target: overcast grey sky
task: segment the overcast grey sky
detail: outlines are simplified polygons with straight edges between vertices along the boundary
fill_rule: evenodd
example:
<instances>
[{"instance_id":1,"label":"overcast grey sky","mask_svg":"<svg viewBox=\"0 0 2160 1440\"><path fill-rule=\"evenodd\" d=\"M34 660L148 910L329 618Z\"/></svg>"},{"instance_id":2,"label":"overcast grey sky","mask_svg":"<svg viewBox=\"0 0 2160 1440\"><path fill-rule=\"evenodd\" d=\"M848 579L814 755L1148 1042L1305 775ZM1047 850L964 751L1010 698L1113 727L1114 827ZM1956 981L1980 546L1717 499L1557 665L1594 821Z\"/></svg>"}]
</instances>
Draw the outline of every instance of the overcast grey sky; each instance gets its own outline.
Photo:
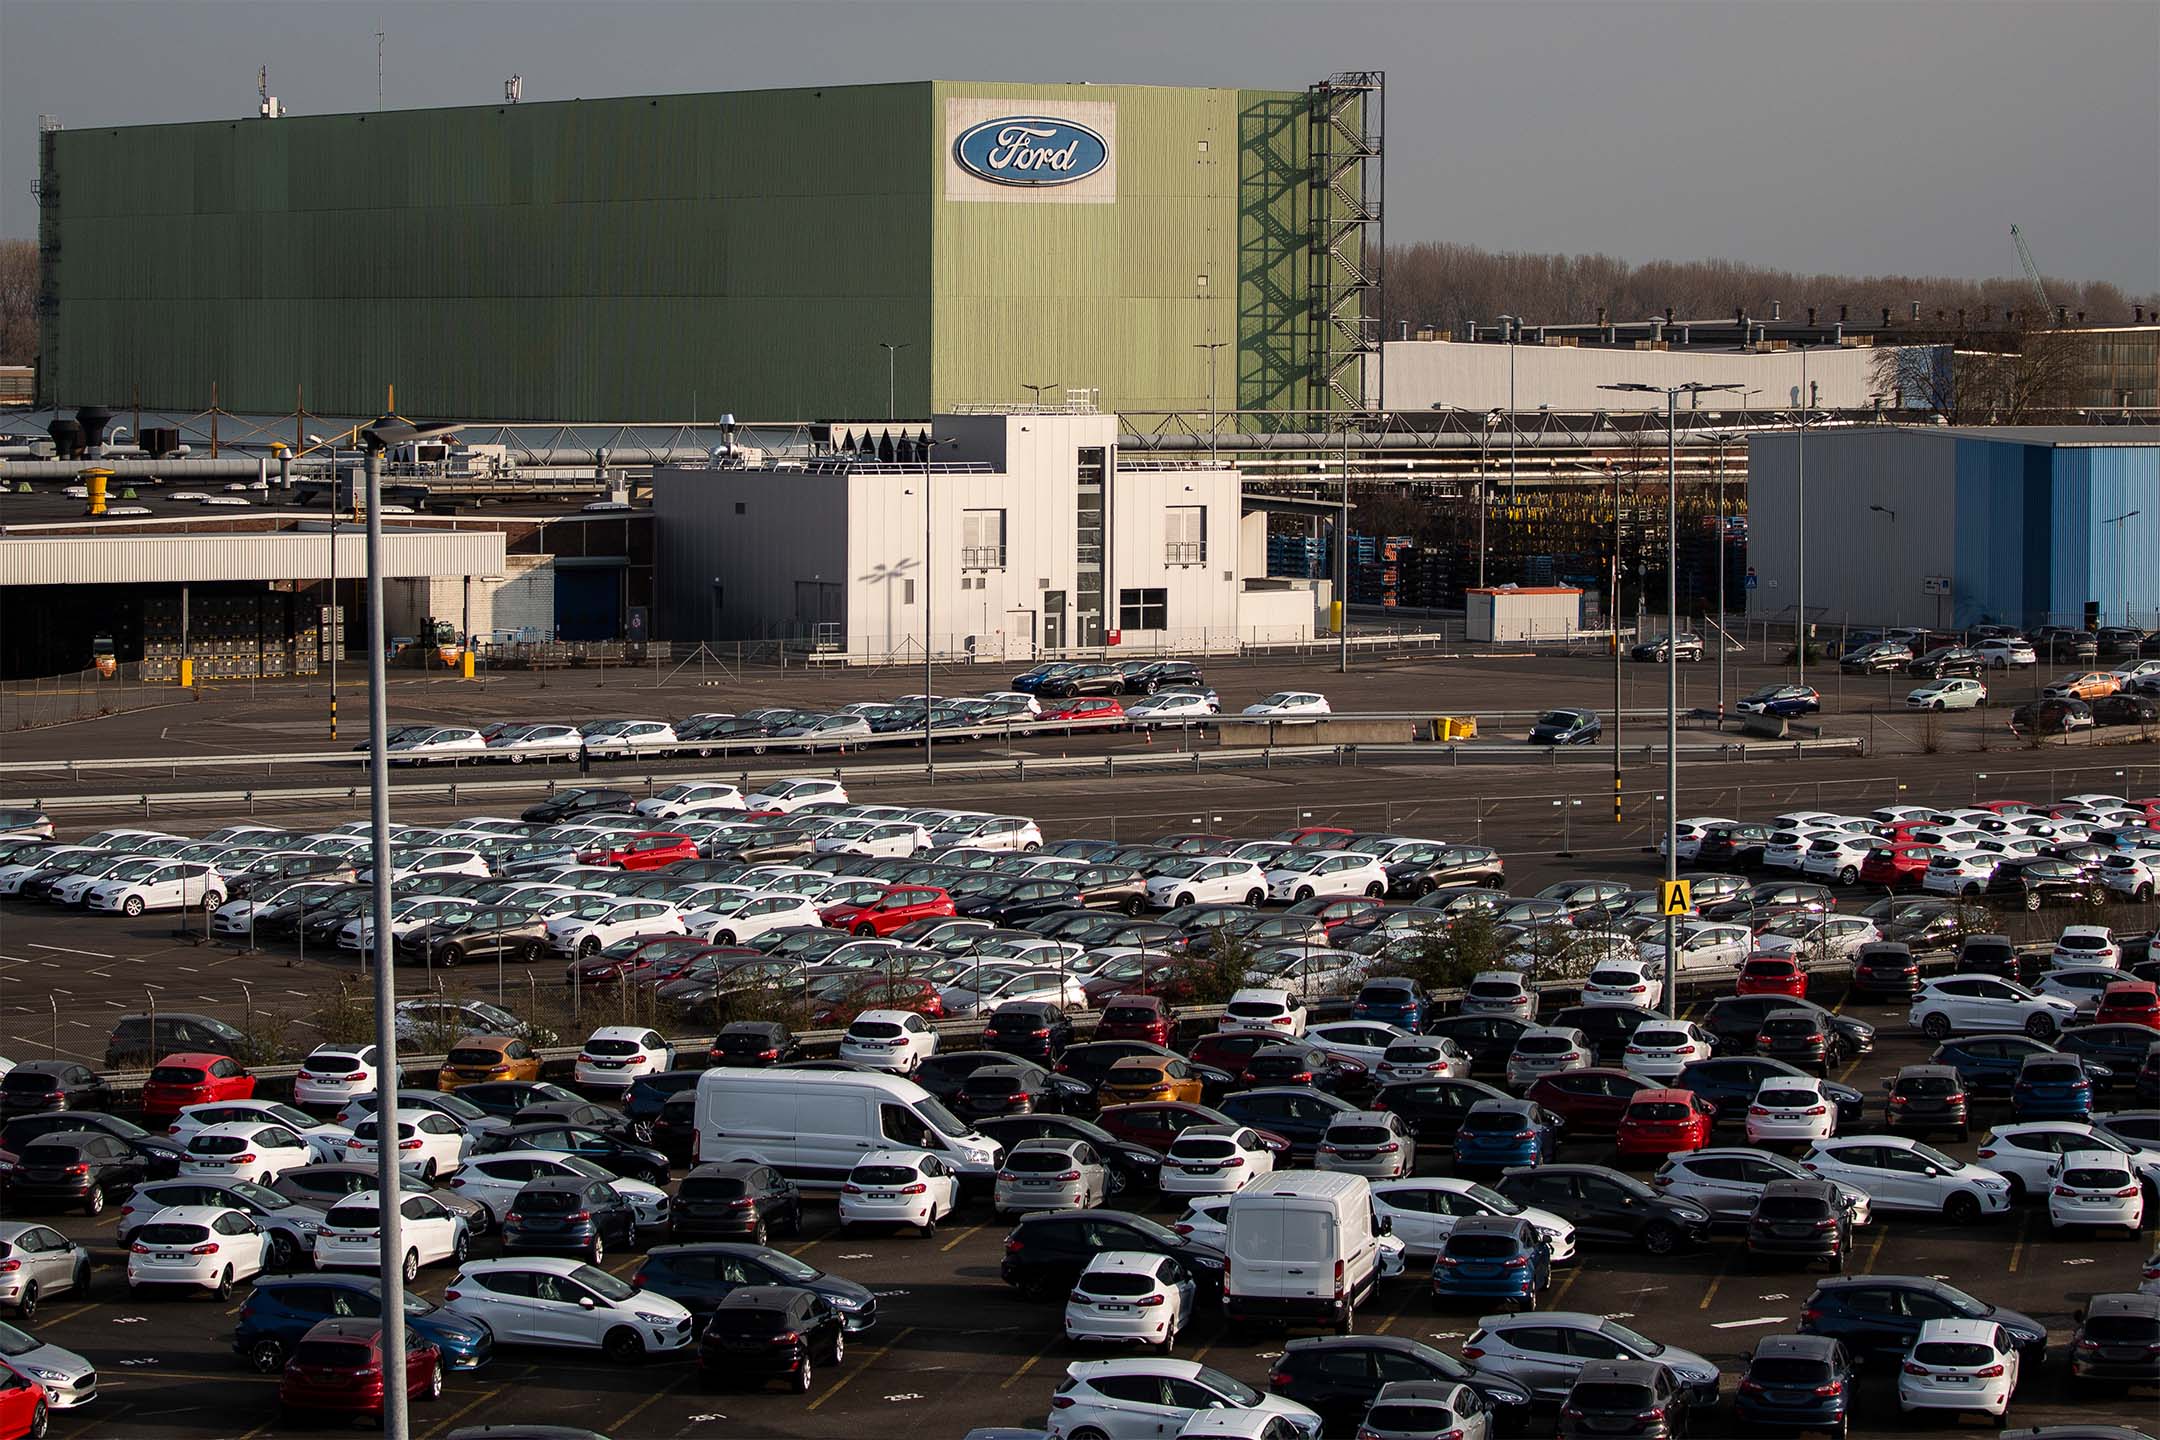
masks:
<instances>
[{"instance_id":1,"label":"overcast grey sky","mask_svg":"<svg viewBox=\"0 0 2160 1440\"><path fill-rule=\"evenodd\" d=\"M1503 249L1610 252L1631 260L1721 258L1814 271L1982 276L2017 272L2008 226L2019 222L2049 275L2113 281L2137 293L2160 289L2160 3L2071 0L1698 0L1694 3L1446 3L1063 0L787 0L783 3L509 0L382 4L367 0L0 0L0 234L32 235L37 116L49 112L74 128L252 115L259 64L294 115L375 108L377 29L383 30L383 98L390 108L498 102L507 75L522 72L526 99L936 78L1300 87L1338 68L1387 70L1389 239L1444 239Z\"/></svg>"}]
</instances>

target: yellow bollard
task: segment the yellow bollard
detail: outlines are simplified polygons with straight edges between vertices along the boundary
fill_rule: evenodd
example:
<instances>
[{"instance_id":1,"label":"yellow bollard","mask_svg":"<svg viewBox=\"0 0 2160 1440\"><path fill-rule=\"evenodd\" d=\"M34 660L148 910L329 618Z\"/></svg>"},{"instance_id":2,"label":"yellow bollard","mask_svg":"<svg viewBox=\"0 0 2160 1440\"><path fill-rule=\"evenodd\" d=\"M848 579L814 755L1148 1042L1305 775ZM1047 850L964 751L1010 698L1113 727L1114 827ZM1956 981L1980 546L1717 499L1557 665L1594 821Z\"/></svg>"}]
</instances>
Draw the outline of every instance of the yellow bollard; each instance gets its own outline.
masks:
<instances>
[{"instance_id":1,"label":"yellow bollard","mask_svg":"<svg viewBox=\"0 0 2160 1440\"><path fill-rule=\"evenodd\" d=\"M473 652L468 648L462 653L462 674L464 679L470 680L475 677L475 664Z\"/></svg>"},{"instance_id":2,"label":"yellow bollard","mask_svg":"<svg viewBox=\"0 0 2160 1440\"><path fill-rule=\"evenodd\" d=\"M194 684L193 658L184 657L180 660L179 677L179 685L183 688L191 688Z\"/></svg>"}]
</instances>

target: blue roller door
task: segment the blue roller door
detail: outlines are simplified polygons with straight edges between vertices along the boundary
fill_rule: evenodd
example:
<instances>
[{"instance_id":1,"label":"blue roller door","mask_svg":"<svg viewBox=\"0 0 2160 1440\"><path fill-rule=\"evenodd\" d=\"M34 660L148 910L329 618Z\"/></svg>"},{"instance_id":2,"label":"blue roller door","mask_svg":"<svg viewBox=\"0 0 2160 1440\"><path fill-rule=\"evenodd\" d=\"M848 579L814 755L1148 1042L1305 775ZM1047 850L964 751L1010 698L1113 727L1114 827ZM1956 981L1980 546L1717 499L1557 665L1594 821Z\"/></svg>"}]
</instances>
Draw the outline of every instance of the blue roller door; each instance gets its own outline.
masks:
<instances>
[{"instance_id":1,"label":"blue roller door","mask_svg":"<svg viewBox=\"0 0 2160 1440\"><path fill-rule=\"evenodd\" d=\"M555 615L558 637L567 641L603 641L619 639L621 632L621 595L622 569L614 567L565 567L558 562L555 580Z\"/></svg>"}]
</instances>

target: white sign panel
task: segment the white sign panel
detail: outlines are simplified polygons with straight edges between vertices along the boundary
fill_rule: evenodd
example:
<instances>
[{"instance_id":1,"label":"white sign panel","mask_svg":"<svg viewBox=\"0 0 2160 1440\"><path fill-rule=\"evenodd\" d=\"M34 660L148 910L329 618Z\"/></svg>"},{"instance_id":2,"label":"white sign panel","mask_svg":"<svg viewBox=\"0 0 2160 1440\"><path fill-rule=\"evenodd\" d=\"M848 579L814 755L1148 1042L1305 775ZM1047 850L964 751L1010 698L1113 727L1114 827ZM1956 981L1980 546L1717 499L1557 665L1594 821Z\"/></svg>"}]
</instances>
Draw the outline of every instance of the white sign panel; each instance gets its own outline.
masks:
<instances>
[{"instance_id":1,"label":"white sign panel","mask_svg":"<svg viewBox=\"0 0 2160 1440\"><path fill-rule=\"evenodd\" d=\"M979 99L952 97L945 102L944 193L947 200L995 203L1114 203L1117 195L1116 105L1107 101L1063 101L1041 108L1019 99Z\"/></svg>"}]
</instances>

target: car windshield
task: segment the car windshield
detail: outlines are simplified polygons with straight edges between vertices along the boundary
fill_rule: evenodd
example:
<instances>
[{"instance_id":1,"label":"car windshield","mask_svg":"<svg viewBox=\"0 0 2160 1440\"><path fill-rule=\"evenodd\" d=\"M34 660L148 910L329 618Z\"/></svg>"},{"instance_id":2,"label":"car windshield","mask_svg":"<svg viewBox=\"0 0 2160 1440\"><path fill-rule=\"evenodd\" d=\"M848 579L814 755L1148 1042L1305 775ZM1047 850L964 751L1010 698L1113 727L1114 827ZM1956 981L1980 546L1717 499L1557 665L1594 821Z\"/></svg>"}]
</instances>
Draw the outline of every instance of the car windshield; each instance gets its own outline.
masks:
<instances>
[{"instance_id":1,"label":"car windshield","mask_svg":"<svg viewBox=\"0 0 2160 1440\"><path fill-rule=\"evenodd\" d=\"M296 1203L286 1197L264 1187L247 1181L234 1181L227 1188L230 1193L266 1211L274 1211L292 1207Z\"/></svg>"},{"instance_id":2,"label":"car windshield","mask_svg":"<svg viewBox=\"0 0 2160 1440\"><path fill-rule=\"evenodd\" d=\"M1946 1173L1959 1171L1963 1168L1961 1163L1923 1144L1913 1144L1910 1151L1924 1163L1936 1167Z\"/></svg>"},{"instance_id":3,"label":"car windshield","mask_svg":"<svg viewBox=\"0 0 2160 1440\"><path fill-rule=\"evenodd\" d=\"M1640 1358L1654 1358L1664 1353L1666 1347L1645 1337L1616 1321L1607 1319L1601 1328L1604 1334L1631 1351Z\"/></svg>"},{"instance_id":4,"label":"car windshield","mask_svg":"<svg viewBox=\"0 0 2160 1440\"><path fill-rule=\"evenodd\" d=\"M1247 1408L1259 1404L1262 1398L1259 1392L1244 1383L1210 1367L1201 1367L1193 1377L1197 1383L1215 1392L1235 1405Z\"/></svg>"}]
</instances>

